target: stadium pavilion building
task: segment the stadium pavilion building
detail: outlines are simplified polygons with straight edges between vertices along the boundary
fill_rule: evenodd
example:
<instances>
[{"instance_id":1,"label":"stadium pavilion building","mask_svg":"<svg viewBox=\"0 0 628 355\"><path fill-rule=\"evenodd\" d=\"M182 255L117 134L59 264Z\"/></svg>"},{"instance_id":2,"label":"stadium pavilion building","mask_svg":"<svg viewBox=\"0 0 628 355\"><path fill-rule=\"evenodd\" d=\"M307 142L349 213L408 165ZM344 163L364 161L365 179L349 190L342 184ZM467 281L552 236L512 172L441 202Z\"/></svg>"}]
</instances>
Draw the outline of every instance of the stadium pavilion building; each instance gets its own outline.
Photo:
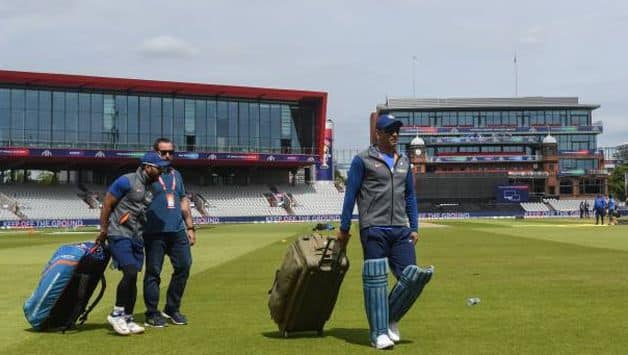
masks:
<instances>
[{"instance_id":1,"label":"stadium pavilion building","mask_svg":"<svg viewBox=\"0 0 628 355\"><path fill-rule=\"evenodd\" d=\"M389 113L404 122L399 141L399 150L408 152L418 173L417 184L422 199L445 200L478 199L494 199L496 185L527 185L531 195L550 197L574 197L607 192L607 173L604 169L604 157L597 147L597 135L602 133L602 122L592 122L592 113L600 105L582 104L577 97L517 97L512 98L447 98L443 99L389 98L386 103L377 106L377 111L371 115L371 141L374 140L374 122L378 114Z\"/></svg>"},{"instance_id":2,"label":"stadium pavilion building","mask_svg":"<svg viewBox=\"0 0 628 355\"><path fill-rule=\"evenodd\" d=\"M618 146L617 146L614 152L614 157L617 163L620 164L628 164L628 143L625 143Z\"/></svg>"},{"instance_id":3,"label":"stadium pavilion building","mask_svg":"<svg viewBox=\"0 0 628 355\"><path fill-rule=\"evenodd\" d=\"M305 179L313 178L314 165L323 159L327 93L321 92L114 78L10 71L0 70L0 161L1 181L5 181L5 171L18 171L22 169L38 169L67 173L67 180L104 184L108 183L122 171L127 171L137 165L137 158L150 147L156 137L169 137L177 145L176 166L185 173L186 180L201 185L238 185L286 182L300 172Z\"/></svg>"}]
</instances>

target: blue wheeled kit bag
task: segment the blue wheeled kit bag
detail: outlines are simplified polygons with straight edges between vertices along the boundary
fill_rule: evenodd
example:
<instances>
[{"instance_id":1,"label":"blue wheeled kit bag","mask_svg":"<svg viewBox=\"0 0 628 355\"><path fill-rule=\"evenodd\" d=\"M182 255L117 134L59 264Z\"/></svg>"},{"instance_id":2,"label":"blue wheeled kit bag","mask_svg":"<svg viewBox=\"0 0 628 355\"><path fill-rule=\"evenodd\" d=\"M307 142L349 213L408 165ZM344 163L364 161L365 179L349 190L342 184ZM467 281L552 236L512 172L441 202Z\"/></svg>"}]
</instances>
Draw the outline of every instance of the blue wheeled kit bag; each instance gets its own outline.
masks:
<instances>
[{"instance_id":1,"label":"blue wheeled kit bag","mask_svg":"<svg viewBox=\"0 0 628 355\"><path fill-rule=\"evenodd\" d=\"M89 313L103 296L106 285L104 272L110 259L110 254L106 245L92 242L83 242L83 243L61 246L54 254L42 272L38 286L32 294L26 301L23 308L27 320L35 330L67 330L73 328L77 322L83 325ZM88 302L100 282L102 288L96 298L88 308Z\"/></svg>"}]
</instances>

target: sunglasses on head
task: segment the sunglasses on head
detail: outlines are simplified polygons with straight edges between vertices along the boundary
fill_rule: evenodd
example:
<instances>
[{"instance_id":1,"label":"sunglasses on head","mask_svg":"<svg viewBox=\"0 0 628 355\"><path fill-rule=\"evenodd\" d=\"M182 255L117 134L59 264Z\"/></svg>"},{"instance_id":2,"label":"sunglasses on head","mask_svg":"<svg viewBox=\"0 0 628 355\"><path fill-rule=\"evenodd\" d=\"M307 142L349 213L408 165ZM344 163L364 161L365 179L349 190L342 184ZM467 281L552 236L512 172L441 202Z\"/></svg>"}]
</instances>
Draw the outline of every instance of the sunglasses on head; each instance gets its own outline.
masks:
<instances>
[{"instance_id":1,"label":"sunglasses on head","mask_svg":"<svg viewBox=\"0 0 628 355\"><path fill-rule=\"evenodd\" d=\"M175 151L173 150L159 150L160 155L165 155L167 154L174 155Z\"/></svg>"}]
</instances>

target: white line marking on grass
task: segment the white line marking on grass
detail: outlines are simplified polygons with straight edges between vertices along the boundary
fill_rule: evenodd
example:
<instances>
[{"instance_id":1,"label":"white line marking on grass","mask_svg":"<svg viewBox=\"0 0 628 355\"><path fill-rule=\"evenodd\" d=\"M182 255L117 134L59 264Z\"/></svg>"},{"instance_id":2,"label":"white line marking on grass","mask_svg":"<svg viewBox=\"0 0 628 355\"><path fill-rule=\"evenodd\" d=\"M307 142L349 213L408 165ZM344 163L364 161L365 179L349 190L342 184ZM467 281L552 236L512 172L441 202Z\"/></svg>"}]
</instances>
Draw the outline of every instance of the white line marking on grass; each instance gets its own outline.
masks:
<instances>
[{"instance_id":1,"label":"white line marking on grass","mask_svg":"<svg viewBox=\"0 0 628 355\"><path fill-rule=\"evenodd\" d=\"M40 231L32 230L10 230L8 231L0 231L0 234L26 234L41 233Z\"/></svg>"},{"instance_id":2,"label":"white line marking on grass","mask_svg":"<svg viewBox=\"0 0 628 355\"><path fill-rule=\"evenodd\" d=\"M439 224L433 223L420 221L419 224L419 229L424 228L437 228L448 227L450 226Z\"/></svg>"},{"instance_id":3,"label":"white line marking on grass","mask_svg":"<svg viewBox=\"0 0 628 355\"><path fill-rule=\"evenodd\" d=\"M533 227L554 228L562 228L583 227L608 227L608 225L583 224L522 224L518 225L512 225L512 227Z\"/></svg>"},{"instance_id":4,"label":"white line marking on grass","mask_svg":"<svg viewBox=\"0 0 628 355\"><path fill-rule=\"evenodd\" d=\"M96 234L96 232L92 231L71 231L63 232L58 231L54 232L47 232L46 234L54 235L63 234Z\"/></svg>"}]
</instances>

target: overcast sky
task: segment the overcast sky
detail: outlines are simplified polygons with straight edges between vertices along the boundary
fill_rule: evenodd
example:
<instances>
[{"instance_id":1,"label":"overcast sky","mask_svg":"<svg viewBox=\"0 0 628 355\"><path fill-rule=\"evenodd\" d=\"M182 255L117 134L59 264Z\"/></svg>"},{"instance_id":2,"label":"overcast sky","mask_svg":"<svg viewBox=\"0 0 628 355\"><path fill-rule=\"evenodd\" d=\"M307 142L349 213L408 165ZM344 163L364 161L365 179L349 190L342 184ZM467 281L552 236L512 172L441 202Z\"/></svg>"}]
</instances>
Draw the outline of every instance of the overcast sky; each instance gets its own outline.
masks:
<instances>
[{"instance_id":1,"label":"overcast sky","mask_svg":"<svg viewBox=\"0 0 628 355\"><path fill-rule=\"evenodd\" d=\"M328 116L336 122L336 145L343 148L364 147L368 142L368 116L386 97L413 96L413 56L417 56L415 80L417 97L507 97L515 94L514 52L518 57L519 96L579 96L581 103L602 105L594 114L594 121L603 120L605 131L599 138L599 146L609 146L628 141L628 1L536 1L445 1L375 0L347 1L242 1L236 0L186 1L18 0L14 1L0 0L0 68L4 69L268 87L316 90L329 92Z\"/></svg>"}]
</instances>

